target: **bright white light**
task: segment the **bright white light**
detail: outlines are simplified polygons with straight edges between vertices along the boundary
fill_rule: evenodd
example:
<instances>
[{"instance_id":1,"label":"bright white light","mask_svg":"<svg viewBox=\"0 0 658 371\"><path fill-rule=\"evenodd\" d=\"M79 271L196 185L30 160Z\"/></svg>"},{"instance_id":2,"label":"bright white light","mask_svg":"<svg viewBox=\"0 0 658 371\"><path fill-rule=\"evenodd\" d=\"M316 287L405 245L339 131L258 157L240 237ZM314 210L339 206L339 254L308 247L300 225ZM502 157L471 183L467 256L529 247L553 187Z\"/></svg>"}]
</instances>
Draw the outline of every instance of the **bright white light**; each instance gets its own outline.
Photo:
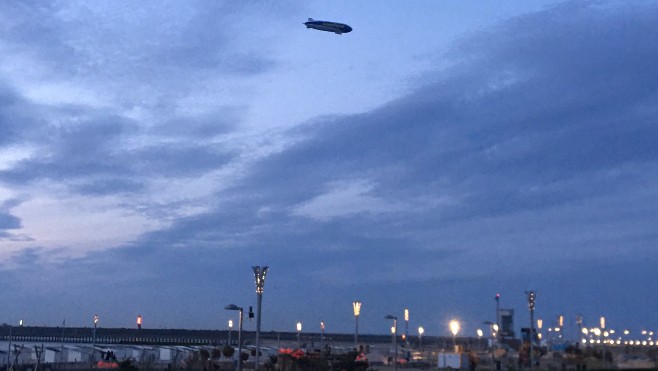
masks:
<instances>
[{"instance_id":1,"label":"bright white light","mask_svg":"<svg viewBox=\"0 0 658 371\"><path fill-rule=\"evenodd\" d=\"M296 326L298 332L301 332L302 330L302 323L300 322L298 322Z\"/></svg>"},{"instance_id":2,"label":"bright white light","mask_svg":"<svg viewBox=\"0 0 658 371\"><path fill-rule=\"evenodd\" d=\"M483 336L483 332L482 329L477 329L477 331L476 332L478 337L482 337Z\"/></svg>"},{"instance_id":3,"label":"bright white light","mask_svg":"<svg viewBox=\"0 0 658 371\"><path fill-rule=\"evenodd\" d=\"M418 326L418 331L419 335L421 335L422 336L424 332L424 329L421 325L419 328Z\"/></svg>"},{"instance_id":4,"label":"bright white light","mask_svg":"<svg viewBox=\"0 0 658 371\"><path fill-rule=\"evenodd\" d=\"M453 319L454 320L451 320L449 324L450 330L454 337L455 336L456 336L460 329L460 324L457 320Z\"/></svg>"}]
</instances>

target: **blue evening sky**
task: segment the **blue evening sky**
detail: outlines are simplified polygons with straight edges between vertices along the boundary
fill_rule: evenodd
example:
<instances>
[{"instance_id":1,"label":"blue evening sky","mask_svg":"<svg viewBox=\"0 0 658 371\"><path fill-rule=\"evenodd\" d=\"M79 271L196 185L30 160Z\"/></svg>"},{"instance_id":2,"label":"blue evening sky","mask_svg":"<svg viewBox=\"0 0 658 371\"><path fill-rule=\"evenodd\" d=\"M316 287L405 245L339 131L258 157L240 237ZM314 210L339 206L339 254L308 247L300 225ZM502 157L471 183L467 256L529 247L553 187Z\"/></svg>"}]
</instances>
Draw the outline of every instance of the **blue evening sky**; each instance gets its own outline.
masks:
<instances>
[{"instance_id":1,"label":"blue evening sky","mask_svg":"<svg viewBox=\"0 0 658 371\"><path fill-rule=\"evenodd\" d=\"M386 333L391 324L382 317L410 309L412 330L422 325L429 335L448 334L448 320L458 318L468 336L495 316L494 294L501 293L501 307L514 309L517 330L529 320L524 290L537 290L537 315L549 327L563 314L570 329L579 313L590 328L604 315L610 328L658 329L655 313L658 253L658 1L201 1L107 1L7 1L0 3L0 288L0 322L51 325L89 326L96 312L105 327L130 327L141 313L145 327L223 329L234 313L222 310L229 302L247 307L256 303L252 265L270 265L263 301L263 331L293 331L298 320L311 332L325 320L328 332L353 332L352 300L362 300L361 333ZM355 31L341 35L304 28L307 17L348 23Z\"/></svg>"}]
</instances>

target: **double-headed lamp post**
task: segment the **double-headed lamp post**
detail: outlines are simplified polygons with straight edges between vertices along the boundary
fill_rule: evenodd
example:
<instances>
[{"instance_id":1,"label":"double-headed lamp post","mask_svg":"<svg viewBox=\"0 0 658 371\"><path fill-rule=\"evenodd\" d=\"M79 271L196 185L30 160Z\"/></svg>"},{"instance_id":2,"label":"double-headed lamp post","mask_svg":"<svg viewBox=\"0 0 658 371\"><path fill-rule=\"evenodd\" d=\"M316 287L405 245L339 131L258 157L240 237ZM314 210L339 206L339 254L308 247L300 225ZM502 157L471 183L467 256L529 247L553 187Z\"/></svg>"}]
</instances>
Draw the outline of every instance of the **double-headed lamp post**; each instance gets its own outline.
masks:
<instances>
[{"instance_id":1,"label":"double-headed lamp post","mask_svg":"<svg viewBox=\"0 0 658 371\"><path fill-rule=\"evenodd\" d=\"M355 338L354 336L355 342L355 351L359 352L358 351L358 319L360 314L361 308L362 303L359 301L353 301L353 311L355 319Z\"/></svg>"},{"instance_id":2,"label":"double-headed lamp post","mask_svg":"<svg viewBox=\"0 0 658 371\"><path fill-rule=\"evenodd\" d=\"M460 322L455 319L454 319L449 322L449 327L451 332L453 336L453 341L455 352L458 352L458 348L456 340L456 336L458 333L460 329Z\"/></svg>"},{"instance_id":3,"label":"double-headed lamp post","mask_svg":"<svg viewBox=\"0 0 658 371\"><path fill-rule=\"evenodd\" d=\"M242 336L243 318L243 307L239 307L234 304L230 304L225 307L226 310L232 310L239 311L238 337L238 371L242 371L242 341L241 334Z\"/></svg>"},{"instance_id":4,"label":"double-headed lamp post","mask_svg":"<svg viewBox=\"0 0 658 371\"><path fill-rule=\"evenodd\" d=\"M298 345L298 349L301 349L301 339L302 323L300 322L299 321L296 325L297 333Z\"/></svg>"},{"instance_id":5,"label":"double-headed lamp post","mask_svg":"<svg viewBox=\"0 0 658 371\"><path fill-rule=\"evenodd\" d=\"M397 334L396 336L397 330L397 317L389 314L383 318L393 320L393 326L391 329L392 334L393 338L394 354L394 369L397 371Z\"/></svg>"},{"instance_id":6,"label":"double-headed lamp post","mask_svg":"<svg viewBox=\"0 0 658 371\"><path fill-rule=\"evenodd\" d=\"M268 266L259 267L261 266L254 266L252 267L254 274L256 287L257 299L256 341L255 360L255 370L259 369L260 342L259 342L261 322L262 297L265 281L266 275L268 271Z\"/></svg>"}]
</instances>

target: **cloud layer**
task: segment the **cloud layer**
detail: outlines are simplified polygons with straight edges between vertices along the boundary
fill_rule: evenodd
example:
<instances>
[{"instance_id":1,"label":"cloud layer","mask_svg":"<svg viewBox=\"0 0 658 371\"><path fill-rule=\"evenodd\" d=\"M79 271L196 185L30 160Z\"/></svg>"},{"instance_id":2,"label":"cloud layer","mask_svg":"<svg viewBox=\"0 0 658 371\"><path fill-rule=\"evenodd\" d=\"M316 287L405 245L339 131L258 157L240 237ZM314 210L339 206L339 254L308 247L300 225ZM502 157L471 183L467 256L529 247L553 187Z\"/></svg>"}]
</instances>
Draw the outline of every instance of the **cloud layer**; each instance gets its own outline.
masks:
<instances>
[{"instance_id":1,"label":"cloud layer","mask_svg":"<svg viewBox=\"0 0 658 371\"><path fill-rule=\"evenodd\" d=\"M255 79L276 73L277 64L267 53L236 44L234 12L259 15L263 10L225 6L208 10L164 8L146 23L114 18L109 10L71 18L83 39L56 9L41 9L47 21L5 26L11 35L0 44L16 60L56 60L21 74L7 61L0 66L7 82L0 86L0 145L22 153L0 168L3 202L0 206L0 238L7 252L0 282L35 292L34 297L7 305L6 311L17 310L35 300L53 304L55 313L68 313L80 297L90 297L110 314L111 324L138 311L167 326L203 327L226 302L253 302L251 264L270 264L264 327L281 330L290 329L297 320L331 320L338 331L351 331L349 303L356 298L364 301L364 331L383 332L386 328L376 318L409 306L433 333L445 333L444 319L456 314L476 326L491 317L493 292L502 292L507 305L523 309L523 290L536 288L545 313L585 314L588 319L598 318L597 297L623 298L609 304L612 321L632 320L627 307L638 308L634 318L649 316L642 293L631 288L630 272L651 278L651 263L656 261L658 187L657 60L658 8L655 4L586 3L566 3L513 19L457 42L407 95L360 114L317 117L283 131L245 132L240 124L254 102L242 99ZM84 232L65 238L32 224L61 214L77 214ZM34 281L21 279L34 263L43 275ZM95 307L84 304L73 314L84 317ZM56 78L38 82L50 70L57 70ZM38 209L58 214L37 217ZM181 24L161 22L169 16ZM29 49L18 45L29 39ZM85 45L107 45L102 50ZM112 301L103 294L113 290Z\"/></svg>"}]
</instances>

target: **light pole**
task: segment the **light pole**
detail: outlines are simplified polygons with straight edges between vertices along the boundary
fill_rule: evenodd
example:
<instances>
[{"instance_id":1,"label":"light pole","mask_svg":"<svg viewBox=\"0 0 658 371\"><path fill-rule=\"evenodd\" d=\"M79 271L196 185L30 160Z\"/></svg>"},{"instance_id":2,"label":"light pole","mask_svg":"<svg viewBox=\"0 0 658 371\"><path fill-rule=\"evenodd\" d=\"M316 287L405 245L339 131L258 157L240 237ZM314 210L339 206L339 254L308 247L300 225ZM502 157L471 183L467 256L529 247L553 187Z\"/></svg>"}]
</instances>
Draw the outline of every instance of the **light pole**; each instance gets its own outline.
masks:
<instances>
[{"instance_id":1,"label":"light pole","mask_svg":"<svg viewBox=\"0 0 658 371\"><path fill-rule=\"evenodd\" d=\"M358 320L360 313L362 303L359 301L353 301L353 311L355 319L355 351L357 352L359 351L358 346Z\"/></svg>"},{"instance_id":2,"label":"light pole","mask_svg":"<svg viewBox=\"0 0 658 371\"><path fill-rule=\"evenodd\" d=\"M396 334L397 330L397 317L389 314L384 317L385 319L389 319L393 320L393 324L392 331L393 335L394 351L394 370L397 371L397 338Z\"/></svg>"},{"instance_id":3,"label":"light pole","mask_svg":"<svg viewBox=\"0 0 658 371\"><path fill-rule=\"evenodd\" d=\"M500 295L498 292L495 296L496 306L496 319L495 323L497 328L501 328L500 327ZM498 330L499 329L496 329L496 337L494 341L496 345L501 342L500 341L500 334ZM496 346L493 347L496 348Z\"/></svg>"},{"instance_id":4,"label":"light pole","mask_svg":"<svg viewBox=\"0 0 658 371\"><path fill-rule=\"evenodd\" d=\"M231 339L233 323L233 320L228 320L228 325L229 329L228 334L228 344L230 347L231 343Z\"/></svg>"},{"instance_id":5,"label":"light pole","mask_svg":"<svg viewBox=\"0 0 658 371\"><path fill-rule=\"evenodd\" d=\"M323 343L324 335L325 325L324 321L321 321L320 324L321 333L320 342L320 353L323 354L324 348Z\"/></svg>"},{"instance_id":6,"label":"light pole","mask_svg":"<svg viewBox=\"0 0 658 371\"><path fill-rule=\"evenodd\" d=\"M296 326L297 332L298 345L298 349L301 349L301 339L302 323L300 322L298 322Z\"/></svg>"},{"instance_id":7,"label":"light pole","mask_svg":"<svg viewBox=\"0 0 658 371\"><path fill-rule=\"evenodd\" d=\"M456 341L456 336L460 329L460 323L455 319L454 319L449 322L449 327L451 332L453 336L453 341L455 352L456 353L458 353L458 347Z\"/></svg>"},{"instance_id":8,"label":"light pole","mask_svg":"<svg viewBox=\"0 0 658 371\"><path fill-rule=\"evenodd\" d=\"M421 349L422 352L422 336L424 332L424 328L421 326L418 327L419 346Z\"/></svg>"},{"instance_id":9,"label":"light pole","mask_svg":"<svg viewBox=\"0 0 658 371\"><path fill-rule=\"evenodd\" d=\"M484 336L483 330L478 328L476 331L476 333L478 337L479 348L482 348L482 340L483 334Z\"/></svg>"},{"instance_id":10,"label":"light pole","mask_svg":"<svg viewBox=\"0 0 658 371\"><path fill-rule=\"evenodd\" d=\"M97 325L99 321L99 317L96 313L93 318L94 327L93 332L93 337L92 352L91 359L92 357L92 362L94 362L95 356L96 333L97 329Z\"/></svg>"},{"instance_id":11,"label":"light pole","mask_svg":"<svg viewBox=\"0 0 658 371\"><path fill-rule=\"evenodd\" d=\"M408 333L409 315L409 310L407 309L404 310L405 328L405 333L404 335L405 345L408 340Z\"/></svg>"},{"instance_id":12,"label":"light pole","mask_svg":"<svg viewBox=\"0 0 658 371\"><path fill-rule=\"evenodd\" d=\"M255 370L257 371L259 367L260 341L259 343L261 320L262 296L265 282L265 278L268 270L267 266L259 267L261 266L254 266L252 267L254 274L256 287L257 299L257 309L256 342L255 365Z\"/></svg>"},{"instance_id":13,"label":"light pole","mask_svg":"<svg viewBox=\"0 0 658 371\"><path fill-rule=\"evenodd\" d=\"M529 342L530 347L529 351L530 369L531 371L534 367L534 352L533 348L534 338L533 333L534 335L534 314L536 295L535 291L531 290L526 292L527 297L528 301L528 305L530 316Z\"/></svg>"},{"instance_id":14,"label":"light pole","mask_svg":"<svg viewBox=\"0 0 658 371\"><path fill-rule=\"evenodd\" d=\"M238 336L238 371L242 371L242 355L241 357L242 345L241 336L243 324L243 307L238 307L238 306L234 304L230 304L224 307L224 309L228 310L232 310L239 311L239 315Z\"/></svg>"}]
</instances>

